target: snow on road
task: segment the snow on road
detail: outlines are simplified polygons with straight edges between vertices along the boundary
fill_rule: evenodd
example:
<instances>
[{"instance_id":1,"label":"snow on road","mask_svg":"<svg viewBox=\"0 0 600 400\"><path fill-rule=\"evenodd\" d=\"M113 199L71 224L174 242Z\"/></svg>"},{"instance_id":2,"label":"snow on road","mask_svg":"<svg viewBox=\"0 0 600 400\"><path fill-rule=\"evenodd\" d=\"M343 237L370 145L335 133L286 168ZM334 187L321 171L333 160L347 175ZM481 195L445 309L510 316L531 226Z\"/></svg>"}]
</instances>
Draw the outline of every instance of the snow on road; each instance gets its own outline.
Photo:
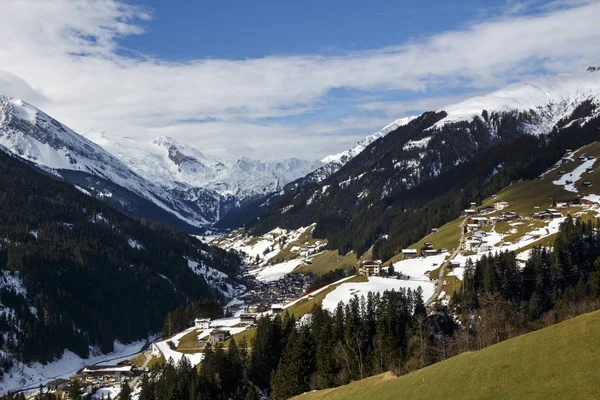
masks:
<instances>
[{"instance_id":1,"label":"snow on road","mask_svg":"<svg viewBox=\"0 0 600 400\"><path fill-rule=\"evenodd\" d=\"M182 353L172 349L172 345L174 349L176 348L181 338L191 332L195 331L197 329L195 327L191 327L169 339L155 343L155 346L159 349L160 353L164 356L165 360L172 360L176 364L184 357L188 359L188 360L192 366L199 364L204 357L204 353L186 354Z\"/></svg>"},{"instance_id":2,"label":"snow on road","mask_svg":"<svg viewBox=\"0 0 600 400\"><path fill-rule=\"evenodd\" d=\"M172 359L176 365L184 356L194 366L200 363L204 357L204 354L199 352L191 354L179 352L176 349L183 337L191 333L196 332L197 334L197 339L208 337L211 331L217 328L221 328L227 331L232 335L237 334L249 328L245 326L241 327L234 327L242 322L239 317L227 317L210 321L210 329L198 329L194 326L183 331L168 339L153 344L155 345L166 360Z\"/></svg>"}]
</instances>

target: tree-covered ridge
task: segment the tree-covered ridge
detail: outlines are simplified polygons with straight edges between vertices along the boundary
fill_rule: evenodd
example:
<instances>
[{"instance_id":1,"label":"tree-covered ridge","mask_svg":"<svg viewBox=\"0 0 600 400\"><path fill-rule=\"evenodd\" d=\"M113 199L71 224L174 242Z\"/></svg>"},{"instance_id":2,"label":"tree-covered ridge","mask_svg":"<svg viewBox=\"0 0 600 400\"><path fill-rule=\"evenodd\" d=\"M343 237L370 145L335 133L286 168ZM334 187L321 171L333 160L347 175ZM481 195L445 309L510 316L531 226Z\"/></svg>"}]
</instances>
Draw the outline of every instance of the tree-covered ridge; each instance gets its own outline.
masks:
<instances>
[{"instance_id":1,"label":"tree-covered ridge","mask_svg":"<svg viewBox=\"0 0 600 400\"><path fill-rule=\"evenodd\" d=\"M130 218L67 184L48 177L0 152L0 282L0 347L7 354L26 362L34 360L49 361L61 356L65 348L83 357L88 356L89 346L96 346L103 352L112 351L114 339L124 343L144 338L151 332L159 332L167 312L193 300L218 296L217 292L189 268L187 258L236 276L241 260L235 255L204 244L188 235L170 228Z\"/></svg>"},{"instance_id":2,"label":"tree-covered ridge","mask_svg":"<svg viewBox=\"0 0 600 400\"><path fill-rule=\"evenodd\" d=\"M377 258L388 259L402 248L416 242L434 228L454 219L473 201L480 201L515 181L535 178L559 160L569 148L577 148L596 140L600 119L596 117L585 124L567 124L585 115L589 115L594 106L586 101L576 109L571 117L559 122L562 129L555 129L547 135L535 136L526 134L530 123L541 117L533 112L525 113L509 112L489 114L485 112L471 121L447 124L437 128L430 127L443 115L427 113L372 144L335 174L320 184L293 187L262 216L247 225L251 232L259 234L277 227L293 229L316 222L315 237L328 239L329 247L344 253L354 249L360 255L374 245L374 254ZM406 147L408 142L430 137L426 148Z\"/></svg>"}]
</instances>

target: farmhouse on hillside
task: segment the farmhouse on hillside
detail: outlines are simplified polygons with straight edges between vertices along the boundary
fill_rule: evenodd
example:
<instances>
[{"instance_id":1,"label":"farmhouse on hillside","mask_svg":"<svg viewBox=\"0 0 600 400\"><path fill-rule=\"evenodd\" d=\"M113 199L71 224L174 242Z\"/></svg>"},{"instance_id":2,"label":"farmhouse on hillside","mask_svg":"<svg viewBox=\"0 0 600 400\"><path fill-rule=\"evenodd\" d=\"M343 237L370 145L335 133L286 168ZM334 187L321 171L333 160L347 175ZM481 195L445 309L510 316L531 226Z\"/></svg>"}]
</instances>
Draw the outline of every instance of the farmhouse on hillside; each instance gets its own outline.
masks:
<instances>
[{"instance_id":1,"label":"farmhouse on hillside","mask_svg":"<svg viewBox=\"0 0 600 400\"><path fill-rule=\"evenodd\" d=\"M381 273L381 261L376 261L370 260L372 261L366 261L362 263L359 269L359 274L369 276L379 276Z\"/></svg>"},{"instance_id":2,"label":"farmhouse on hillside","mask_svg":"<svg viewBox=\"0 0 600 400\"><path fill-rule=\"evenodd\" d=\"M271 306L271 310L273 314L273 315L277 315L282 314L284 310L283 305L279 304L272 304Z\"/></svg>"},{"instance_id":3,"label":"farmhouse on hillside","mask_svg":"<svg viewBox=\"0 0 600 400\"><path fill-rule=\"evenodd\" d=\"M224 342L226 337L227 336L229 332L224 330L217 329L210 332L208 341L213 345L215 344Z\"/></svg>"},{"instance_id":4,"label":"farmhouse on hillside","mask_svg":"<svg viewBox=\"0 0 600 400\"><path fill-rule=\"evenodd\" d=\"M196 328L199 329L209 329L210 327L210 318L196 318L194 322Z\"/></svg>"},{"instance_id":5,"label":"farmhouse on hillside","mask_svg":"<svg viewBox=\"0 0 600 400\"><path fill-rule=\"evenodd\" d=\"M254 325L256 322L256 314L252 313L244 313L240 314L240 323L244 325Z\"/></svg>"},{"instance_id":6,"label":"farmhouse on hillside","mask_svg":"<svg viewBox=\"0 0 600 400\"><path fill-rule=\"evenodd\" d=\"M402 249L402 251L401 251L404 258L405 259L411 259L416 258L418 257L418 253L416 249Z\"/></svg>"}]
</instances>

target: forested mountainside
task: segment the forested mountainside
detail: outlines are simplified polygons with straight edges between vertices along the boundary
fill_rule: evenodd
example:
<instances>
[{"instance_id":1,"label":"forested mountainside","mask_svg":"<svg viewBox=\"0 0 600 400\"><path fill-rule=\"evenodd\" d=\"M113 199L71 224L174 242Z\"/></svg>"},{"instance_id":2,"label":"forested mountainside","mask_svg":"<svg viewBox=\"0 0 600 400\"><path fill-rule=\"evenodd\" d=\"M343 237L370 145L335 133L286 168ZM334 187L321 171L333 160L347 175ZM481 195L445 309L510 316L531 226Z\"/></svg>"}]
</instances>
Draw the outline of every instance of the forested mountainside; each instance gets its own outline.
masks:
<instances>
[{"instance_id":1,"label":"forested mountainside","mask_svg":"<svg viewBox=\"0 0 600 400\"><path fill-rule=\"evenodd\" d=\"M343 253L353 250L361 254L374 245L374 257L388 259L403 247L417 241L432 229L457 217L473 201L479 201L515 181L536 177L560 159L566 149L579 147L598 139L598 129L600 124L595 103L588 99L577 105L544 134L534 129L548 123L549 118L541 110L489 112L485 110L471 120L437 124L448 115L444 112L428 112L373 143L333 175L320 183L293 187L272 205L267 213L246 226L252 233L261 234L277 227L296 229L316 222L315 237L328 239L330 248L337 249Z\"/></svg>"},{"instance_id":2,"label":"forested mountainside","mask_svg":"<svg viewBox=\"0 0 600 400\"><path fill-rule=\"evenodd\" d=\"M147 337L148 333L160 331L167 312L191 301L206 298L220 299L232 291L233 278L239 273L240 260L236 255L207 245L186 234L167 227L130 218L66 183L51 178L24 164L18 159L0 152L0 294L0 354L4 370L10 367L13 359L25 362L36 360L44 362L59 358L66 348L85 358L92 347L104 352L112 351L114 340L124 343Z\"/></svg>"}]
</instances>

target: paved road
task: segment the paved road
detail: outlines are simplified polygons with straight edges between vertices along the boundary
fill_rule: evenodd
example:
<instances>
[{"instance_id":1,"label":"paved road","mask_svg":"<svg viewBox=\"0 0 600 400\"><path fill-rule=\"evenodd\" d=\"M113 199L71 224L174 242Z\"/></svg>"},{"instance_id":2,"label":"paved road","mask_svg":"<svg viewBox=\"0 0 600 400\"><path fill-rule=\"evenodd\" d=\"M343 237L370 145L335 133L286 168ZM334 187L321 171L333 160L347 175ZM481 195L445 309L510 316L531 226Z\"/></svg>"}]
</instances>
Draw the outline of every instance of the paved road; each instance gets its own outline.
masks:
<instances>
[{"instance_id":1,"label":"paved road","mask_svg":"<svg viewBox=\"0 0 600 400\"><path fill-rule=\"evenodd\" d=\"M145 358L144 362L140 368L142 371L147 367L152 358L151 351L147 351L143 353ZM132 390L134 389L137 382L140 378L140 376L137 376L128 382Z\"/></svg>"},{"instance_id":2,"label":"paved road","mask_svg":"<svg viewBox=\"0 0 600 400\"><path fill-rule=\"evenodd\" d=\"M438 280L436 284L435 290L433 294L425 303L426 306L428 306L434 302L438 297L440 295L445 275L445 270L446 266L450 264L453 259L459 254L463 246L464 238L464 226L469 217L466 217L461 223L459 227L460 231L460 237L458 245L448 259L441 264L439 272Z\"/></svg>"}]
</instances>

